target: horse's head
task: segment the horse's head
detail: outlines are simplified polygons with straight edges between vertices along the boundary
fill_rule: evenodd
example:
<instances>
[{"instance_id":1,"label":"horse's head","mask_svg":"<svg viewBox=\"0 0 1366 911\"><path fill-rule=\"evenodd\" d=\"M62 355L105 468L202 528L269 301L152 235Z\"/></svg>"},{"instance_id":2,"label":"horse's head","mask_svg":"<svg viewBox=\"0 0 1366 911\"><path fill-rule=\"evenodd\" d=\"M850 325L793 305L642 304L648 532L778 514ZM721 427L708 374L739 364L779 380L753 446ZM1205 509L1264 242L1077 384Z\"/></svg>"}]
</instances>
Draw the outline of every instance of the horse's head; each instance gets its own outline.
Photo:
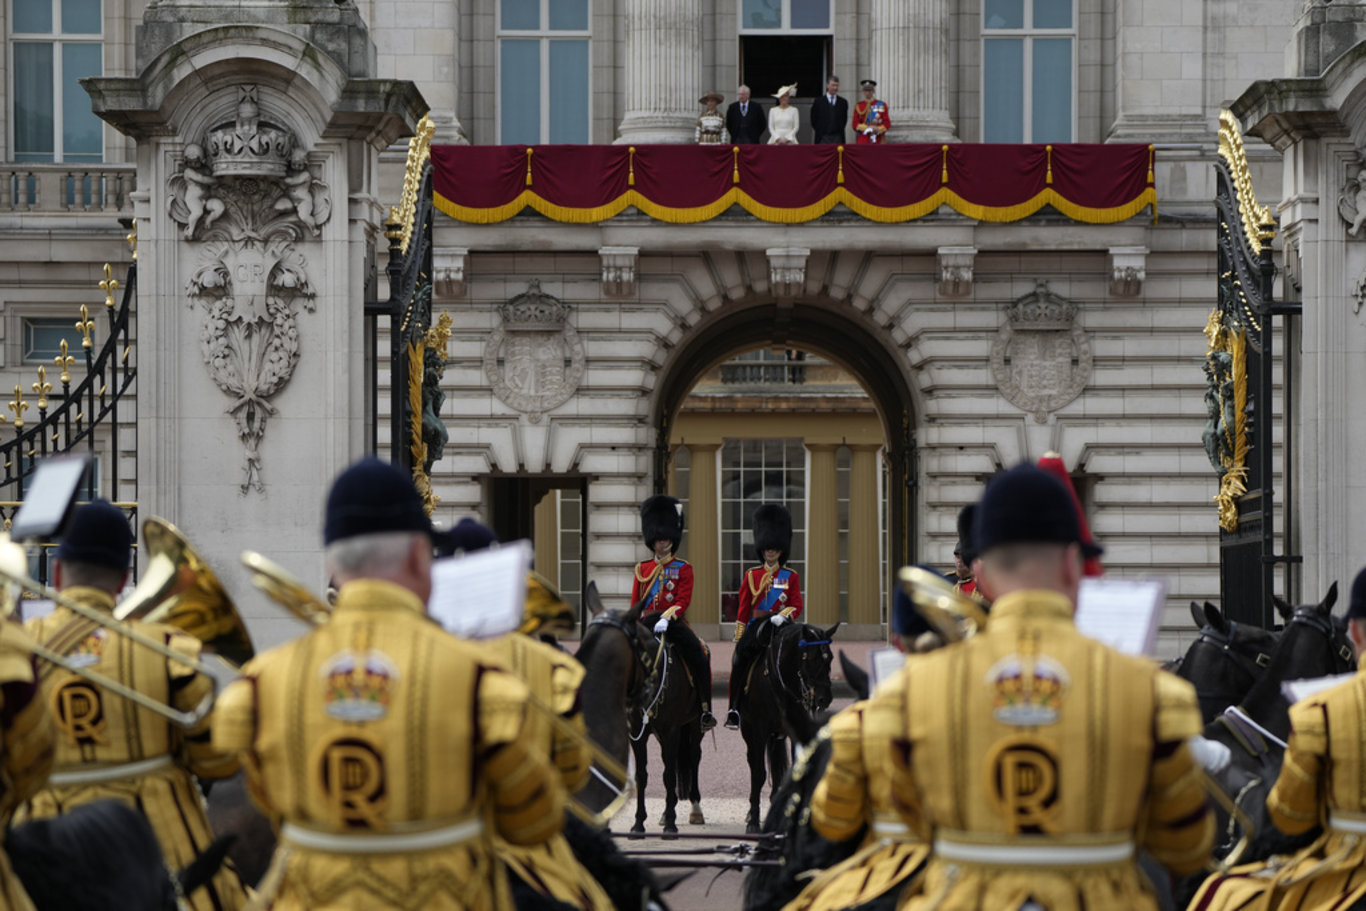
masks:
<instances>
[{"instance_id":1,"label":"horse's head","mask_svg":"<svg viewBox=\"0 0 1366 911\"><path fill-rule=\"evenodd\" d=\"M1278 639L1277 633L1229 620L1216 606L1208 602L1201 606L1191 601L1191 615L1200 628L1199 634L1173 672L1192 683L1196 690L1204 719L1208 722L1227 706L1238 703L1247 693L1268 667Z\"/></svg>"},{"instance_id":2,"label":"horse's head","mask_svg":"<svg viewBox=\"0 0 1366 911\"><path fill-rule=\"evenodd\" d=\"M830 672L833 656L831 642L838 628L841 624L837 622L832 628L824 629L805 624L798 624L792 652L803 703L810 712L822 711L829 706L833 698L830 679Z\"/></svg>"}]
</instances>

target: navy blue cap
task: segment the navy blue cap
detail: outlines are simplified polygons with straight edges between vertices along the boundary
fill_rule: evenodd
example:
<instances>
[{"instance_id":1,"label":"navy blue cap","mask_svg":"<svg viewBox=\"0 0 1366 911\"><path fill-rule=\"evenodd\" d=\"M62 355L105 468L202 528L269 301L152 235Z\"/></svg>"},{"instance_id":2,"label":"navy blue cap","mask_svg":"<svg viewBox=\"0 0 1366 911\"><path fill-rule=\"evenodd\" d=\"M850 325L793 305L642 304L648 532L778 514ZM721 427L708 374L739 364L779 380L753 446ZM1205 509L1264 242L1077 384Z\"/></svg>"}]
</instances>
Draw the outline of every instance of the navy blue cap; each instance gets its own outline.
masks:
<instances>
[{"instance_id":1,"label":"navy blue cap","mask_svg":"<svg viewBox=\"0 0 1366 911\"><path fill-rule=\"evenodd\" d=\"M903 585L897 584L894 589L890 622L891 632L897 634L908 644L924 633L934 631L932 627L921 612L915 608ZM919 568L935 575L940 575L934 568L924 564L917 564Z\"/></svg>"},{"instance_id":2,"label":"navy blue cap","mask_svg":"<svg viewBox=\"0 0 1366 911\"><path fill-rule=\"evenodd\" d=\"M423 502L410 476L394 465L373 457L366 457L343 471L333 483L326 504L324 535L324 545L360 535L392 531L424 532L430 535L432 530Z\"/></svg>"},{"instance_id":3,"label":"navy blue cap","mask_svg":"<svg viewBox=\"0 0 1366 911\"><path fill-rule=\"evenodd\" d=\"M1356 575L1352 585L1346 618L1353 619L1366 620L1366 567Z\"/></svg>"},{"instance_id":4,"label":"navy blue cap","mask_svg":"<svg viewBox=\"0 0 1366 911\"><path fill-rule=\"evenodd\" d=\"M100 499L84 505L75 510L55 553L57 560L83 563L126 572L130 566L134 536L127 515L108 501Z\"/></svg>"},{"instance_id":5,"label":"navy blue cap","mask_svg":"<svg viewBox=\"0 0 1366 911\"><path fill-rule=\"evenodd\" d=\"M1097 545L1085 543L1071 495L1056 477L1030 463L1023 463L991 479L973 517L972 541L978 555L983 555L996 546L1015 543L1078 543L1085 557L1098 556L1104 551Z\"/></svg>"},{"instance_id":6,"label":"navy blue cap","mask_svg":"<svg viewBox=\"0 0 1366 911\"><path fill-rule=\"evenodd\" d=\"M472 518L466 517L458 522L455 527L449 530L434 532L433 537L438 556L451 556L458 553L470 553L486 549L500 542L491 529Z\"/></svg>"}]
</instances>

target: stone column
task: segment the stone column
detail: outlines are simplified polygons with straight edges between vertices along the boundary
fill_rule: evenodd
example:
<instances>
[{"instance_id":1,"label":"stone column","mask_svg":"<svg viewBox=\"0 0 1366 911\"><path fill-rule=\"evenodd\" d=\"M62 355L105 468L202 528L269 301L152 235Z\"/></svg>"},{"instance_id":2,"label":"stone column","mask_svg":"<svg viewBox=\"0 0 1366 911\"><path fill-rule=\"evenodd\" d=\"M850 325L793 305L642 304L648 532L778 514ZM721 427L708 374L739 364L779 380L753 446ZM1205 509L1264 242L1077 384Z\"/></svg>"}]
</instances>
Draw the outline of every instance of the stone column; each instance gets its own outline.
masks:
<instances>
[{"instance_id":1,"label":"stone column","mask_svg":"<svg viewBox=\"0 0 1366 911\"><path fill-rule=\"evenodd\" d=\"M893 142L943 142L956 140L956 129L948 110L948 17L945 0L872 0L870 20L871 41L869 73L851 78L850 89L857 93L857 79L870 78L878 81L878 96L889 105L892 127L886 137Z\"/></svg>"},{"instance_id":2,"label":"stone column","mask_svg":"<svg viewBox=\"0 0 1366 911\"><path fill-rule=\"evenodd\" d=\"M688 143L693 141L697 115L701 111L697 101L701 94L702 20L699 0L625 0L625 60L624 83L626 106L617 144L645 143Z\"/></svg>"},{"instance_id":3,"label":"stone column","mask_svg":"<svg viewBox=\"0 0 1366 911\"><path fill-rule=\"evenodd\" d=\"M554 490L548 490L534 507L533 524L534 570L559 587L559 530L558 493Z\"/></svg>"},{"instance_id":4,"label":"stone column","mask_svg":"<svg viewBox=\"0 0 1366 911\"><path fill-rule=\"evenodd\" d=\"M851 465L848 552L848 620L850 624L876 626L881 622L882 589L880 575L880 560L877 482L877 456L881 445L851 445Z\"/></svg>"},{"instance_id":5,"label":"stone column","mask_svg":"<svg viewBox=\"0 0 1366 911\"><path fill-rule=\"evenodd\" d=\"M698 443L690 441L687 445L691 455L687 512L688 546L683 556L693 566L694 582L693 596L687 615L696 632L704 638L713 638L719 634L719 541L718 479L716 465L716 454L720 447L720 442Z\"/></svg>"},{"instance_id":6,"label":"stone column","mask_svg":"<svg viewBox=\"0 0 1366 911\"><path fill-rule=\"evenodd\" d=\"M806 572L802 581L805 607L803 614L807 621L819 625L834 624L839 618L838 516L836 460L837 444L821 444L807 443L806 447L810 453L809 486L807 517Z\"/></svg>"}]
</instances>

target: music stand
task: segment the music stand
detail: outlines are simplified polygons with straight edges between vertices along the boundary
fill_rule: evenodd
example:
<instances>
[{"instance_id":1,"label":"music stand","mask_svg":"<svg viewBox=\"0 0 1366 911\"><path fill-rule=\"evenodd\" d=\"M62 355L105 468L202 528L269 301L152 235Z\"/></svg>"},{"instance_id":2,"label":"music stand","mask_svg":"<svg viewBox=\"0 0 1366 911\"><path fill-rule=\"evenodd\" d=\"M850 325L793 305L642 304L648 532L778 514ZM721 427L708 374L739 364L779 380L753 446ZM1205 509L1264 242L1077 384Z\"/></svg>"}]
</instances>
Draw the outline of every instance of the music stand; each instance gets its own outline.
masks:
<instances>
[{"instance_id":1,"label":"music stand","mask_svg":"<svg viewBox=\"0 0 1366 911\"><path fill-rule=\"evenodd\" d=\"M65 526L72 513L77 494L92 463L92 458L89 452L51 457L42 461L35 470L32 483L22 505L15 516L10 529L11 538L17 541L52 538Z\"/></svg>"}]
</instances>

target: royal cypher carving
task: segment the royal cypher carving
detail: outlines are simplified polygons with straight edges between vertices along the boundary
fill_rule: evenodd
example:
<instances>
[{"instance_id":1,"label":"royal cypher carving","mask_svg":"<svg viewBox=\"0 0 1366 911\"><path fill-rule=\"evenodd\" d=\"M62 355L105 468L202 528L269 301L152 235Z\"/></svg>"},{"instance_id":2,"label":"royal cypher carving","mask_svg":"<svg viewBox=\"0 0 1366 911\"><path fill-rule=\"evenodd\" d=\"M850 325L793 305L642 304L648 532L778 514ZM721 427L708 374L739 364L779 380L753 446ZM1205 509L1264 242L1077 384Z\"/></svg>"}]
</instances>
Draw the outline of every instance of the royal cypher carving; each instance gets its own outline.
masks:
<instances>
[{"instance_id":1,"label":"royal cypher carving","mask_svg":"<svg viewBox=\"0 0 1366 911\"><path fill-rule=\"evenodd\" d=\"M307 260L295 245L319 234L330 215L331 203L327 186L311 174L306 150L297 146L292 132L261 120L256 86L240 88L236 120L211 129L199 141L186 144L181 169L169 182L169 214L182 228L183 238L200 248L199 260L186 288L191 303L204 309L200 348L214 383L233 400L226 410L233 416L246 453L241 489L263 491L260 445L268 417L278 410L269 402L289 381L300 357L297 307L313 312L315 292L309 277Z\"/></svg>"},{"instance_id":2,"label":"royal cypher carving","mask_svg":"<svg viewBox=\"0 0 1366 911\"><path fill-rule=\"evenodd\" d=\"M992 373L1003 396L1014 405L1033 414L1036 422L1045 423L1049 414L1074 400L1084 388L1092 373L1092 354L1089 340L1084 330L1076 323L1077 305L1049 291L1045 282L1039 282L1035 291L1013 302L1007 310L1007 319L992 347L990 361Z\"/></svg>"},{"instance_id":3,"label":"royal cypher carving","mask_svg":"<svg viewBox=\"0 0 1366 911\"><path fill-rule=\"evenodd\" d=\"M484 369L495 395L507 405L528 415L531 423L538 423L544 413L561 405L575 393L583 374L585 357L582 341L568 321L569 307L562 301L541 291L538 279L531 279L527 290L499 307L501 325L491 333L485 348Z\"/></svg>"}]
</instances>

